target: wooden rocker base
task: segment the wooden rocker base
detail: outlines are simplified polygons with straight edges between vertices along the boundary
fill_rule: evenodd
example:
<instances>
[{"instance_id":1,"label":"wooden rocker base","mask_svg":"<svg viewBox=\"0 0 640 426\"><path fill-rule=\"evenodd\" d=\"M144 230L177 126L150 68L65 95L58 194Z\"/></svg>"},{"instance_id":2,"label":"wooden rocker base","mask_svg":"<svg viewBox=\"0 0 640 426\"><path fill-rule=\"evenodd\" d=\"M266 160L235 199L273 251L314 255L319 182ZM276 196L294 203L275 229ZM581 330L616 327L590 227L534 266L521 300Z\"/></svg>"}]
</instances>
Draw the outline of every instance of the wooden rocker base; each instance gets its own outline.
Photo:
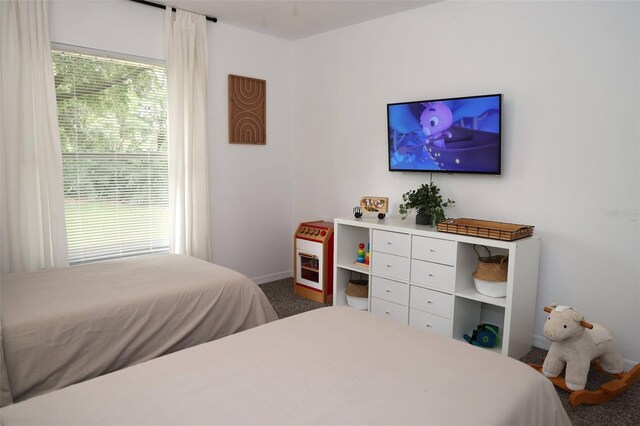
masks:
<instances>
[{"instance_id":1,"label":"wooden rocker base","mask_svg":"<svg viewBox=\"0 0 640 426\"><path fill-rule=\"evenodd\" d=\"M626 373L614 374L606 372L598 361L596 360L591 363L591 367L602 373L614 377L614 379L602 385L599 389L594 391L586 390L582 390L574 391L568 388L563 377L549 378L554 385L570 393L568 401L574 407L582 404L593 405L599 404L615 398L626 392L631 385L640 375L640 364L636 365ZM542 366L535 364L528 364L541 373L542 373Z\"/></svg>"}]
</instances>

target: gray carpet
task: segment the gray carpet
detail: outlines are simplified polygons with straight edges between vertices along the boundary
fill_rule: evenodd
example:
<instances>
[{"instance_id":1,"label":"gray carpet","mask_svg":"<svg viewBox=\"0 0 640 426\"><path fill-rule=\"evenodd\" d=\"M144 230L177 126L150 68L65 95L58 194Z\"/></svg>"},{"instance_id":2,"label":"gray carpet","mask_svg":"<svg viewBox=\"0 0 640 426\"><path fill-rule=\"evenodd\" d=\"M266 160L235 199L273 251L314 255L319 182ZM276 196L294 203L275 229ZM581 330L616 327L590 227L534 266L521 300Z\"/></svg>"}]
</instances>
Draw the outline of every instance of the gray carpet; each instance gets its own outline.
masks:
<instances>
[{"instance_id":1,"label":"gray carpet","mask_svg":"<svg viewBox=\"0 0 640 426\"><path fill-rule=\"evenodd\" d=\"M293 291L293 278L289 278L259 285L271 303L279 318L283 318L325 306L329 306L318 302L312 301L297 295Z\"/></svg>"},{"instance_id":2,"label":"gray carpet","mask_svg":"<svg viewBox=\"0 0 640 426\"><path fill-rule=\"evenodd\" d=\"M634 425L640 425L640 380L637 380L626 393L616 399L603 404L592 406L583 405L573 408L568 403L568 393L562 390L558 390L559 396L574 426L589 425L609 425L613 426ZM286 317L322 307L327 305L305 299L293 293L293 278L289 278L264 284L260 286L271 303L280 319ZM533 347L531 351L520 360L527 363L542 364L547 351ZM609 380L605 375L595 372L591 372L588 379L587 389L594 390L598 389L601 384Z\"/></svg>"}]
</instances>

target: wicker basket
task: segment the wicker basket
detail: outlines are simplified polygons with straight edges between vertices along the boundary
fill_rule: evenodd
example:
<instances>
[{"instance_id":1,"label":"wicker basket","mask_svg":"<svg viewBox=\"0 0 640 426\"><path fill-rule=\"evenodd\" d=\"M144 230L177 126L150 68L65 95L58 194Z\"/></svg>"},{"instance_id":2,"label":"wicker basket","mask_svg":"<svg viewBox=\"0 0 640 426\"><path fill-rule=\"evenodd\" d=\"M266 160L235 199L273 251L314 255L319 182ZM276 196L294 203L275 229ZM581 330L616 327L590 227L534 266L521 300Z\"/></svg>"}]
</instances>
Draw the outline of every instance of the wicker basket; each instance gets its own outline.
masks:
<instances>
[{"instance_id":1,"label":"wicker basket","mask_svg":"<svg viewBox=\"0 0 640 426\"><path fill-rule=\"evenodd\" d=\"M527 237L533 235L534 226L513 224L509 223L487 221L474 219L461 218L459 219L449 219L437 224L438 231L493 239L511 241Z\"/></svg>"},{"instance_id":2,"label":"wicker basket","mask_svg":"<svg viewBox=\"0 0 640 426\"><path fill-rule=\"evenodd\" d=\"M508 256L498 255L492 255L489 249L485 246L477 245L473 245L474 250L478 256L478 260L476 268L473 274L473 277L484 281L497 282L507 282L508 262ZM487 252L489 256L482 256L476 247L483 247Z\"/></svg>"},{"instance_id":3,"label":"wicker basket","mask_svg":"<svg viewBox=\"0 0 640 426\"><path fill-rule=\"evenodd\" d=\"M485 246L474 245L473 248L478 256L478 260L476 268L472 275L474 279L474 284L477 291L482 294L491 297L506 297L506 285L508 269L508 256L496 255L492 255L489 249ZM485 249L489 255L487 256L481 256L477 247L481 247Z\"/></svg>"},{"instance_id":4,"label":"wicker basket","mask_svg":"<svg viewBox=\"0 0 640 426\"><path fill-rule=\"evenodd\" d=\"M346 292L347 295L353 297L368 298L368 280L364 274L357 272L351 272L351 275L348 284ZM354 278L354 274L359 274L359 278Z\"/></svg>"}]
</instances>

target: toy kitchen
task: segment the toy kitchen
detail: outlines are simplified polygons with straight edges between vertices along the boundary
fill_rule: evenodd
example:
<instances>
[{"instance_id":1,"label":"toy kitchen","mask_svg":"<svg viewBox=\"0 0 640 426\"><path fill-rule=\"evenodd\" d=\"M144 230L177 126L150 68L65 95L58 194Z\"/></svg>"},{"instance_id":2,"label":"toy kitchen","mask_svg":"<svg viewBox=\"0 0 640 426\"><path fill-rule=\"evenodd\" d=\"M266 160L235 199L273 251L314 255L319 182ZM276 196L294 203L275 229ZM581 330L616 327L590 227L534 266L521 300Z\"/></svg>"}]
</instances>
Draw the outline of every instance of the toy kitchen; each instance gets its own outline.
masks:
<instances>
[{"instance_id":1,"label":"toy kitchen","mask_svg":"<svg viewBox=\"0 0 640 426\"><path fill-rule=\"evenodd\" d=\"M304 222L299 225L294 236L294 293L299 296L325 304L332 304L333 282L333 257L334 245L333 222L323 221L315 221L313 222Z\"/></svg>"}]
</instances>

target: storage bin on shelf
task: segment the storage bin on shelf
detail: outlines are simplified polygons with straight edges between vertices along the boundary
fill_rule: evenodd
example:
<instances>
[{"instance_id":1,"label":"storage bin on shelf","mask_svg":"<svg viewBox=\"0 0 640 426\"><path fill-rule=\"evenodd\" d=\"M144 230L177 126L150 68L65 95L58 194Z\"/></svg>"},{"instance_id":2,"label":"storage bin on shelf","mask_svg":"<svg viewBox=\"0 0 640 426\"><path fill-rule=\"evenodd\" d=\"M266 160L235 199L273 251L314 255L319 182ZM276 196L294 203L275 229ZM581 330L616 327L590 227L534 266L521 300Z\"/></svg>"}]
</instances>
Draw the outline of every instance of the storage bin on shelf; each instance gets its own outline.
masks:
<instances>
[{"instance_id":1,"label":"storage bin on shelf","mask_svg":"<svg viewBox=\"0 0 640 426\"><path fill-rule=\"evenodd\" d=\"M500 255L492 255L490 251L486 246L478 245L473 245L474 250L478 256L478 260L476 269L472 274L476 291L483 295L496 298L506 297L506 290L508 266L508 256ZM489 256L482 256L476 247L481 247L485 249Z\"/></svg>"},{"instance_id":2,"label":"storage bin on shelf","mask_svg":"<svg viewBox=\"0 0 640 426\"><path fill-rule=\"evenodd\" d=\"M368 279L364 274L352 271L351 273L346 292L347 304L352 307L361 310L368 310ZM360 278L354 278L354 274L358 274Z\"/></svg>"}]
</instances>

